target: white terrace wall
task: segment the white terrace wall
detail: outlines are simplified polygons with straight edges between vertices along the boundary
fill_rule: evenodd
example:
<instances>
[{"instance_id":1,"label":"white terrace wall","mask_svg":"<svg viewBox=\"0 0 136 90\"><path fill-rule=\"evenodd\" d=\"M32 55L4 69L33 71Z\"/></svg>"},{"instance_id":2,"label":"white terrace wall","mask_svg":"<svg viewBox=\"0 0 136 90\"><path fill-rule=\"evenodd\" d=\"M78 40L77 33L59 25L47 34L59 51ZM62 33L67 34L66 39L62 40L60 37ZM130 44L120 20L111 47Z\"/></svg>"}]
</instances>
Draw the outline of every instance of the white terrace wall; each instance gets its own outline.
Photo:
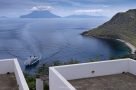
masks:
<instances>
[{"instance_id":1,"label":"white terrace wall","mask_svg":"<svg viewBox=\"0 0 136 90\"><path fill-rule=\"evenodd\" d=\"M49 73L49 80L50 90L75 90L75 88L70 84L69 84L67 80L62 77L64 76L60 76L62 75L58 73L54 68L50 68Z\"/></svg>"},{"instance_id":2,"label":"white terrace wall","mask_svg":"<svg viewBox=\"0 0 136 90\"><path fill-rule=\"evenodd\" d=\"M129 62L129 72L135 75L136 75L136 60L132 60L132 58Z\"/></svg>"},{"instance_id":3,"label":"white terrace wall","mask_svg":"<svg viewBox=\"0 0 136 90\"><path fill-rule=\"evenodd\" d=\"M14 72L14 64L13 60L7 59L3 59L5 60L0 60L0 74L6 74L8 72Z\"/></svg>"},{"instance_id":4,"label":"white terrace wall","mask_svg":"<svg viewBox=\"0 0 136 90\"><path fill-rule=\"evenodd\" d=\"M128 59L121 59L117 60L113 60L105 61L96 62L86 63L80 64L70 65L55 67L55 68L66 80L70 80L84 78L93 77L107 75L116 74L124 72L128 72L128 61L129 63ZM95 71L93 74L92 71Z\"/></svg>"},{"instance_id":5,"label":"white terrace wall","mask_svg":"<svg viewBox=\"0 0 136 90\"><path fill-rule=\"evenodd\" d=\"M67 80L79 79L84 78L100 76L115 74L118 74L124 72L128 72L132 73L136 75L136 71L135 69L136 65L136 61L133 60L128 58L129 59L123 59L113 60L105 61L95 62L79 64L68 65L62 66L50 67L49 72L49 78L50 90L76 90ZM93 74L92 71L95 71Z\"/></svg>"},{"instance_id":6,"label":"white terrace wall","mask_svg":"<svg viewBox=\"0 0 136 90\"><path fill-rule=\"evenodd\" d=\"M19 90L29 90L27 83L24 77L23 73L17 60L18 59L14 59L14 71L18 85L19 85Z\"/></svg>"},{"instance_id":7,"label":"white terrace wall","mask_svg":"<svg viewBox=\"0 0 136 90\"><path fill-rule=\"evenodd\" d=\"M15 73L16 79L19 86L19 90L29 90L28 86L23 75L22 71L18 62L17 59L3 59L5 60L0 60L0 74L7 74L5 73L9 72L13 73L11 72Z\"/></svg>"}]
</instances>

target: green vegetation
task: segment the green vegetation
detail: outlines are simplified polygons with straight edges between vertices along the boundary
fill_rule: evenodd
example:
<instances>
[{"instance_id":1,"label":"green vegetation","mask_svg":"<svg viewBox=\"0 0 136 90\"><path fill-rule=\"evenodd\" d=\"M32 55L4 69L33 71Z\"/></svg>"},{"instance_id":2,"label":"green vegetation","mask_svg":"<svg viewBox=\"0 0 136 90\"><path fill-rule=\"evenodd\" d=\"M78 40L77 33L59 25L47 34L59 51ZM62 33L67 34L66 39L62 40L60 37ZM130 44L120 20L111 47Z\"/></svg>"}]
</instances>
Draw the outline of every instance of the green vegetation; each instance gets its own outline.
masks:
<instances>
[{"instance_id":1,"label":"green vegetation","mask_svg":"<svg viewBox=\"0 0 136 90\"><path fill-rule=\"evenodd\" d=\"M110 57L110 60L122 58L130 58L136 60L136 53L134 54L130 54L123 56L118 56Z\"/></svg>"},{"instance_id":2,"label":"green vegetation","mask_svg":"<svg viewBox=\"0 0 136 90\"><path fill-rule=\"evenodd\" d=\"M45 80L44 85L44 90L49 90L49 76L48 78L49 72L49 67L52 66L66 65L71 64L75 64L79 63L79 61L71 59L70 61L66 62L62 62L58 60L55 61L49 64L44 64L39 67L38 68L35 75L31 75L25 72L24 74L27 82L30 89L31 90L36 90L36 85L35 87L36 83L35 85L36 81L36 76L43 77L44 77Z\"/></svg>"},{"instance_id":3,"label":"green vegetation","mask_svg":"<svg viewBox=\"0 0 136 90\"><path fill-rule=\"evenodd\" d=\"M30 75L26 73L24 73L24 75L28 84L28 85L30 89L31 90L36 90L36 85L35 87L36 83L35 85L36 81L35 76Z\"/></svg>"},{"instance_id":4,"label":"green vegetation","mask_svg":"<svg viewBox=\"0 0 136 90\"><path fill-rule=\"evenodd\" d=\"M96 28L92 30L87 31L82 33L82 35L87 36L92 36L100 38L115 39L122 39L129 42L135 46L136 46L136 9L132 9L130 10L126 11L128 12L117 13L111 20Z\"/></svg>"}]
</instances>

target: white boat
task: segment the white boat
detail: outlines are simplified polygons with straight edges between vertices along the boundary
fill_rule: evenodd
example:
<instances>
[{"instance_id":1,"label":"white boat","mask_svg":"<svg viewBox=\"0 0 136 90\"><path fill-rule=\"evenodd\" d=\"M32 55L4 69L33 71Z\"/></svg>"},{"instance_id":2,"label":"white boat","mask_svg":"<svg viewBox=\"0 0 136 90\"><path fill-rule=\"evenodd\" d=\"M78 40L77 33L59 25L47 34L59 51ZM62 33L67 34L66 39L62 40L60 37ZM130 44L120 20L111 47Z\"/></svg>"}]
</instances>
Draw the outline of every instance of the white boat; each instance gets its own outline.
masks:
<instances>
[{"instance_id":1,"label":"white boat","mask_svg":"<svg viewBox=\"0 0 136 90\"><path fill-rule=\"evenodd\" d=\"M30 66L35 64L39 62L40 58L41 57L31 56L30 57L30 58L24 62L25 66Z\"/></svg>"}]
</instances>

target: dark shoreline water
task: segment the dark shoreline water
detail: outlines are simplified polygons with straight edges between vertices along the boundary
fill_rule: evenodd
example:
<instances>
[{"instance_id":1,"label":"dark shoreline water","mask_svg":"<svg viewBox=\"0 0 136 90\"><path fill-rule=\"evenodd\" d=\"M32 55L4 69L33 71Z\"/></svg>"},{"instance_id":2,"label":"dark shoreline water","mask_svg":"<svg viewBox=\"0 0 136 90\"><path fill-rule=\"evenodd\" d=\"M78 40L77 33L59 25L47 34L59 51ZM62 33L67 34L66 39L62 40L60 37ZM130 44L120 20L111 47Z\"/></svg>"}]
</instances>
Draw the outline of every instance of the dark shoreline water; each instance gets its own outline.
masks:
<instances>
[{"instance_id":1,"label":"dark shoreline water","mask_svg":"<svg viewBox=\"0 0 136 90\"><path fill-rule=\"evenodd\" d=\"M125 45L122 43L117 41L107 40L101 40L103 39L85 37L81 35L80 34L85 31L90 29L96 27L106 21L107 20L102 20L82 19L40 19L36 20L32 19L9 19L3 20L4 19L0 20L1 25L0 26L0 58L12 58L17 57L21 66L23 70L25 69L24 62L29 56L34 55L38 56L42 56L42 58L39 63L38 66L45 63L50 63L54 61L58 60L62 62L66 62L72 59L77 60L81 62L87 62L95 59L106 60L110 59L112 57L118 57L127 55L130 53L130 49ZM32 68L32 72L37 67L37 66Z\"/></svg>"}]
</instances>

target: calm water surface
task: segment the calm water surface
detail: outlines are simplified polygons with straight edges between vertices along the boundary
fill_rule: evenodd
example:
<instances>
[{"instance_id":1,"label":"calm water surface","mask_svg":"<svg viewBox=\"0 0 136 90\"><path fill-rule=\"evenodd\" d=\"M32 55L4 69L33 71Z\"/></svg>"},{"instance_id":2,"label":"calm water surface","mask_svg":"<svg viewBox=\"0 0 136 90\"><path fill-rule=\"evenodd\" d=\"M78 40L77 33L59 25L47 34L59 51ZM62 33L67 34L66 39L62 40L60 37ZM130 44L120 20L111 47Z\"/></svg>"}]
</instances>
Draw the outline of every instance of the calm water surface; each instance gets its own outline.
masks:
<instances>
[{"instance_id":1,"label":"calm water surface","mask_svg":"<svg viewBox=\"0 0 136 90\"><path fill-rule=\"evenodd\" d=\"M17 57L22 68L24 69L24 62L28 57L32 55L41 56L42 58L40 62L40 64L45 63L49 63L57 60L64 61L64 62L73 59L77 60L81 62L86 62L94 59L98 59L105 60L115 56L123 56L128 54L129 53L129 49L123 44L119 42L115 41L108 41L102 40L95 38L90 38L84 37L79 34L83 32L90 29L96 27L106 21L107 20L98 19L100 20L92 19L40 19L36 20L28 19L1 19L0 22L0 58L10 58Z\"/></svg>"}]
</instances>

